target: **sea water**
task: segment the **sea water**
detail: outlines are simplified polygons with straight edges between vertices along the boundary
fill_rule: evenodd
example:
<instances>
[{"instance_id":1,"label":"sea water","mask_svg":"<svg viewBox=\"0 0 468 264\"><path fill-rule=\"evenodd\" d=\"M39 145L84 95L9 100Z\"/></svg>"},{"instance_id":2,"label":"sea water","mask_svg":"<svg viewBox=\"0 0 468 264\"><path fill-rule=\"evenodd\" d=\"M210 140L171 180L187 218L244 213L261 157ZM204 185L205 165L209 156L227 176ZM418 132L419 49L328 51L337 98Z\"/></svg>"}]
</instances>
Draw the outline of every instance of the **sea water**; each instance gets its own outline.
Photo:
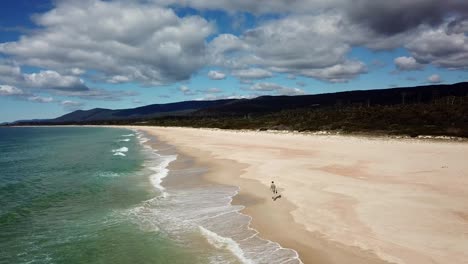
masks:
<instances>
[{"instance_id":1,"label":"sea water","mask_svg":"<svg viewBox=\"0 0 468 264\"><path fill-rule=\"evenodd\" d=\"M283 248L277 243L263 239L249 226L251 218L240 213L242 206L231 206L232 197L239 191L236 187L211 184L202 184L191 186L167 187L163 184L165 177L172 177L168 165L179 157L176 153L162 154L148 144L149 138L137 131L113 128L65 127L38 127L34 128L0 128L0 263L301 263L295 251ZM196 169L184 173L189 178Z\"/></svg>"}]
</instances>

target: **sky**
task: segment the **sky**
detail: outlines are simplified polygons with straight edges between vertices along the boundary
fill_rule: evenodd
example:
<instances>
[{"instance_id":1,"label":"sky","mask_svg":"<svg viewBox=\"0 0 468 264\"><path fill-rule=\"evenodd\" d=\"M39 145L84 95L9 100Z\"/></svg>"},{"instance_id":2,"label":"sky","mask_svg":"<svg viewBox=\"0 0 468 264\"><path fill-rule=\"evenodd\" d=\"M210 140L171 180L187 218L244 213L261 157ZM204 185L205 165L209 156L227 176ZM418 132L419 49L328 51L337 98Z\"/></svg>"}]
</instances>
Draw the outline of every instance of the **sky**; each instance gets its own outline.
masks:
<instances>
[{"instance_id":1,"label":"sky","mask_svg":"<svg viewBox=\"0 0 468 264\"><path fill-rule=\"evenodd\" d=\"M468 80L468 0L270 0L132 0L84 0L80 1L66 0L2 0L0 11L0 122L41 118L53 118L78 109L107 108L116 109L136 107L151 104L193 100L210 100L224 98L251 98L264 95L296 95L461 82Z\"/></svg>"}]
</instances>

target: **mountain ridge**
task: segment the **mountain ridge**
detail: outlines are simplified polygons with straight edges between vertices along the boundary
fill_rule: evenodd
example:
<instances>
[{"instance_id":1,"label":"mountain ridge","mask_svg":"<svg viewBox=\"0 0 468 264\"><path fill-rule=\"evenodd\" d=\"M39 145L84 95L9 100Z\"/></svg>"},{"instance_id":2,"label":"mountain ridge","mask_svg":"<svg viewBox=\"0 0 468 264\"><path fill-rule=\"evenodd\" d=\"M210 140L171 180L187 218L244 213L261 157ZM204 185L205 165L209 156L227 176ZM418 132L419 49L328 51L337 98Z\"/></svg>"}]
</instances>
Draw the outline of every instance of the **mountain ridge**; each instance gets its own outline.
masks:
<instances>
[{"instance_id":1,"label":"mountain ridge","mask_svg":"<svg viewBox=\"0 0 468 264\"><path fill-rule=\"evenodd\" d=\"M71 123L85 123L102 121L133 120L139 120L168 117L210 117L237 116L265 114L294 109L305 108L318 108L354 106L388 105L429 103L437 99L449 96L462 97L468 95L468 81L452 84L426 85L420 86L365 90L358 90L310 95L281 96L264 96L248 99L236 99L202 100L185 101L163 104L155 104L125 109L117 109L95 108L87 110L77 110L53 119L15 121L13 124L18 125L35 123L39 124L46 123L50 124Z\"/></svg>"}]
</instances>

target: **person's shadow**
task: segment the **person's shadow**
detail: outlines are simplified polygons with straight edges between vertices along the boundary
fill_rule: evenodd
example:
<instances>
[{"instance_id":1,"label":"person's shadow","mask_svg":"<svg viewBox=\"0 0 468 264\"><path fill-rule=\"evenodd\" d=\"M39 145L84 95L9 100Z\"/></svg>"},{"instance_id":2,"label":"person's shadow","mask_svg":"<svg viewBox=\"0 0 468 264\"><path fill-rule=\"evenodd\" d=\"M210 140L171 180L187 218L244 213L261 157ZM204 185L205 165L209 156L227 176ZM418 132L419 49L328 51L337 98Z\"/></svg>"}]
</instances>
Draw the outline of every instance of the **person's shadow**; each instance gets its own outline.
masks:
<instances>
[{"instance_id":1,"label":"person's shadow","mask_svg":"<svg viewBox=\"0 0 468 264\"><path fill-rule=\"evenodd\" d=\"M276 192L275 196L272 197L273 201L275 201L283 196L280 195L282 194L277 194Z\"/></svg>"}]
</instances>

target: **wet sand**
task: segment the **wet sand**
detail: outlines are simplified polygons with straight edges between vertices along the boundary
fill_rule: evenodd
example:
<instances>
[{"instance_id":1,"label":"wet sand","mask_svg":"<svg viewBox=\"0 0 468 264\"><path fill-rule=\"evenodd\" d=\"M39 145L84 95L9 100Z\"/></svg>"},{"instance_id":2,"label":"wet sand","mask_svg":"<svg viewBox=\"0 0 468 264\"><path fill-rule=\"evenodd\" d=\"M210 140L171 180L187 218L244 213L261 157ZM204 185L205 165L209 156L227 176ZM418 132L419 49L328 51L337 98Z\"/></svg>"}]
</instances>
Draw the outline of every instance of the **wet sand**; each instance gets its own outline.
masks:
<instances>
[{"instance_id":1,"label":"wet sand","mask_svg":"<svg viewBox=\"0 0 468 264\"><path fill-rule=\"evenodd\" d=\"M261 236L296 250L305 263L467 263L468 255L468 202L468 161L468 143L430 142L418 140L373 139L342 136L319 136L257 132L243 132L202 129L137 127L176 147L177 151L192 157L209 170L204 175L206 180L238 186L242 189L233 202L246 206L244 213L253 217L252 226L259 231ZM275 180L283 197L273 202L268 187L271 180Z\"/></svg>"}]
</instances>

